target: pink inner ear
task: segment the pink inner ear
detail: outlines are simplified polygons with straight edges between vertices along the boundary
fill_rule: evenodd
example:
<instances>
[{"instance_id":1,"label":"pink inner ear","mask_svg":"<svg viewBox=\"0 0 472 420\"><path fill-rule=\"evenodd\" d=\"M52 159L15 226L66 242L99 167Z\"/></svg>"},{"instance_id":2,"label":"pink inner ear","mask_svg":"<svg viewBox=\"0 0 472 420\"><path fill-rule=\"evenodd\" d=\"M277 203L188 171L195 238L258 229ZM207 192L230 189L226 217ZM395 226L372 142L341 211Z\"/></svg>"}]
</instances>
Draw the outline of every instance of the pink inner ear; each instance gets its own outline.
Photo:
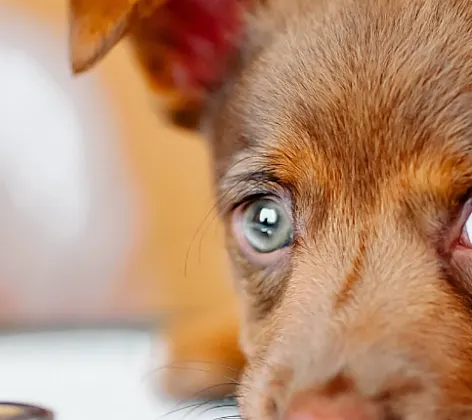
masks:
<instances>
[{"instance_id":1,"label":"pink inner ear","mask_svg":"<svg viewBox=\"0 0 472 420\"><path fill-rule=\"evenodd\" d=\"M229 56L241 29L243 0L168 0L164 6L175 23L172 27L172 44L174 63L172 63L174 84L177 89L204 89L219 81L223 75Z\"/></svg>"}]
</instances>

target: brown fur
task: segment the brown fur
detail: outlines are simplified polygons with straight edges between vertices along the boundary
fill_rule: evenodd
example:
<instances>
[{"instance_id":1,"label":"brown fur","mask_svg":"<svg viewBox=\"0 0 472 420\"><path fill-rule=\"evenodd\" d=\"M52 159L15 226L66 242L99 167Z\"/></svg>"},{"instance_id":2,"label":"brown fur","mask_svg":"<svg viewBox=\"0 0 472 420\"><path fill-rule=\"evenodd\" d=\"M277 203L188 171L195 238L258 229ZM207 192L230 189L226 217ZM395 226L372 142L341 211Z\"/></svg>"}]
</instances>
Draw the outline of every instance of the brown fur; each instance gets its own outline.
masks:
<instances>
[{"instance_id":1,"label":"brown fur","mask_svg":"<svg viewBox=\"0 0 472 420\"><path fill-rule=\"evenodd\" d=\"M384 419L466 419L472 416L472 315L470 303L472 253L457 252L452 243L460 210L472 187L472 49L472 4L467 0L270 0L254 10L246 25L246 38L221 89L211 97L204 127L212 147L221 213L228 227L228 246L235 270L235 284L243 308L242 345L248 360L240 389L240 401L243 417L253 419L291 418L290 412L320 399L353 409L335 418ZM289 204L295 224L295 244L272 266L263 268L249 261L240 250L230 227L233 208L251 193L276 195Z\"/></svg>"}]
</instances>

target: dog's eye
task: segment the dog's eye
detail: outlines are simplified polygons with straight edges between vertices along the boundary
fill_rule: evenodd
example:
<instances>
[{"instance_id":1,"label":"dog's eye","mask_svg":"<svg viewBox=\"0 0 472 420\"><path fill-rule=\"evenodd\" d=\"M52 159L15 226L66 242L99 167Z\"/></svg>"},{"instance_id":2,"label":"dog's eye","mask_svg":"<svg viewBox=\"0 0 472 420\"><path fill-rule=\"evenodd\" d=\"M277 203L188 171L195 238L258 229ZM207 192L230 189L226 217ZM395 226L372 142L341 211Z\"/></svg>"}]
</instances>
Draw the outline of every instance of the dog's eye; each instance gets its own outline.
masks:
<instances>
[{"instance_id":1,"label":"dog's eye","mask_svg":"<svg viewBox=\"0 0 472 420\"><path fill-rule=\"evenodd\" d=\"M236 235L242 244L243 248L247 245L258 253L268 254L290 245L293 239L293 226L284 206L271 199L259 199L243 207L241 211L235 213L236 220L234 226L236 231Z\"/></svg>"},{"instance_id":2,"label":"dog's eye","mask_svg":"<svg viewBox=\"0 0 472 420\"><path fill-rule=\"evenodd\" d=\"M459 240L460 244L461 245L468 248L472 248L472 214L468 210L468 214L466 219L462 227L461 235ZM469 206L470 208L470 203Z\"/></svg>"}]
</instances>

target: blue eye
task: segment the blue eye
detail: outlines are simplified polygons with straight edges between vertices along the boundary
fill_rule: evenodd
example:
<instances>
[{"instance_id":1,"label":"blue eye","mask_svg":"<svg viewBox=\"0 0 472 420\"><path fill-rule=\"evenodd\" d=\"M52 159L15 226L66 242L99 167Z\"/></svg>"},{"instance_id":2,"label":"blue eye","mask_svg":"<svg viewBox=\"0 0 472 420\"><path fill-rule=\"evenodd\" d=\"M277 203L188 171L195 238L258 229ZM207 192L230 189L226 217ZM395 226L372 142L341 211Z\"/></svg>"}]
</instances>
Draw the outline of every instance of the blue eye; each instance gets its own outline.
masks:
<instances>
[{"instance_id":1,"label":"blue eye","mask_svg":"<svg viewBox=\"0 0 472 420\"><path fill-rule=\"evenodd\" d=\"M293 227L291 221L282 205L272 200L266 199L260 199L249 204L245 209L242 215L242 231L246 240L253 249L260 253L270 253L290 245L293 240Z\"/></svg>"}]
</instances>

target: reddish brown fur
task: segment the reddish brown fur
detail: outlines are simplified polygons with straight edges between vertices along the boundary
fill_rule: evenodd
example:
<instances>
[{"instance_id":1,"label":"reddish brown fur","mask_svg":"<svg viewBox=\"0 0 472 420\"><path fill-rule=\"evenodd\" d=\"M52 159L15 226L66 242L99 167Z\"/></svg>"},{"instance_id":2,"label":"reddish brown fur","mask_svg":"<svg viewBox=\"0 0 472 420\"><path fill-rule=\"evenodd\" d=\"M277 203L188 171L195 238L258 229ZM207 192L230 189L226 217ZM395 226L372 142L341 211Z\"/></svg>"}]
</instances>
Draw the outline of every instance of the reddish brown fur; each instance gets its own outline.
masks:
<instances>
[{"instance_id":1,"label":"reddish brown fur","mask_svg":"<svg viewBox=\"0 0 472 420\"><path fill-rule=\"evenodd\" d=\"M212 145L222 214L228 225L228 245L235 269L235 285L241 297L243 320L242 346L249 360L240 389L240 403L244 418L265 420L283 416L293 397L308 392L334 399L353 394L376 407L368 419L442 420L471 418L472 412L472 318L470 294L472 287L472 256L454 253L449 232L454 228L462 202L472 186L472 3L468 0L272 0L259 7L247 24L247 37L232 71L211 104L205 128ZM297 238L291 250L276 265L262 269L244 258L230 230L231 209L253 191L279 195L292 209Z\"/></svg>"}]
</instances>

